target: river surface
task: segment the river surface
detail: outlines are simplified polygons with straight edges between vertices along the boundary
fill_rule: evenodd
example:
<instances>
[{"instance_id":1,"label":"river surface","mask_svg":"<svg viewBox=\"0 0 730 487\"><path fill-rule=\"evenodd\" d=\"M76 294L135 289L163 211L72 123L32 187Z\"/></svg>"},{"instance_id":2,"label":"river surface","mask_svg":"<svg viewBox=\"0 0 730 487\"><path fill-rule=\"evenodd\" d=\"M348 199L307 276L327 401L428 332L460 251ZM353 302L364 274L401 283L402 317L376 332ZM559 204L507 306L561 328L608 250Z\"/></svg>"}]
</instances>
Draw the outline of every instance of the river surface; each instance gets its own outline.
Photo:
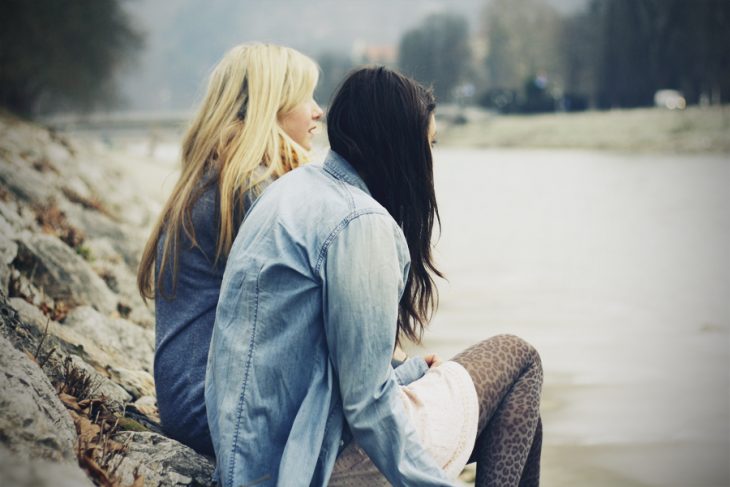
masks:
<instances>
[{"instance_id":1,"label":"river surface","mask_svg":"<svg viewBox=\"0 0 730 487\"><path fill-rule=\"evenodd\" d=\"M514 333L530 341L540 350L545 370L543 409L544 429L543 484L547 486L729 486L730 478L730 159L722 156L638 155L602 152L441 149L435 153L436 186L442 225L436 256L449 281L440 281L441 305L425 338L425 348L449 357L471 343L498 333Z\"/></svg>"},{"instance_id":2,"label":"river surface","mask_svg":"<svg viewBox=\"0 0 730 487\"><path fill-rule=\"evenodd\" d=\"M542 486L553 487L584 486L730 487L730 160L727 156L668 155L546 150L478 150L443 148L435 152L436 191L443 225L435 256L448 281L438 281L441 297L439 309L425 337L424 348L447 358L476 341L500 333L515 333L531 342L541 352L545 373L542 408L544 429ZM143 145L131 146L130 155L150 153L156 164L129 166L143 187L161 193L170 189L175 177L170 175L177 149L164 144L151 151Z\"/></svg>"}]
</instances>

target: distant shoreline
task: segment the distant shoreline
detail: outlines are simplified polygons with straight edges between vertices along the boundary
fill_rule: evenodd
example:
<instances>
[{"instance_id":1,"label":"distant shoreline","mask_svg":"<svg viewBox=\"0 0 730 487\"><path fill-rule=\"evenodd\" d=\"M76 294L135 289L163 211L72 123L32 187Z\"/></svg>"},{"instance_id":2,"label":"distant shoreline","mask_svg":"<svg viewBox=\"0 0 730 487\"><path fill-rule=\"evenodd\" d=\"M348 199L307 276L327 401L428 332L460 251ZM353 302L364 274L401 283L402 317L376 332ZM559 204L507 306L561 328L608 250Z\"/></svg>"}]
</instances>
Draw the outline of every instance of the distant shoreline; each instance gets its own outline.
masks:
<instances>
[{"instance_id":1,"label":"distant shoreline","mask_svg":"<svg viewBox=\"0 0 730 487\"><path fill-rule=\"evenodd\" d=\"M719 107L695 107L674 111L656 108L623 109L569 113L555 113L531 115L501 115L470 107L464 111L468 121L462 125L451 122L461 111L457 106L445 106L437 108L438 144L448 147L477 148L569 149L620 151L639 153L686 153L691 154L708 153L730 154L730 105ZM170 140L179 141L191 116L189 112L129 113L66 115L46 118L40 122L57 130L75 134L100 134L105 137L153 137L155 141Z\"/></svg>"},{"instance_id":2,"label":"distant shoreline","mask_svg":"<svg viewBox=\"0 0 730 487\"><path fill-rule=\"evenodd\" d=\"M660 152L687 153L730 153L730 106L717 107L693 107L680 111L652 108L531 115L493 115L461 125L444 123L439 129L438 143L450 147L489 148L566 148L656 153Z\"/></svg>"}]
</instances>

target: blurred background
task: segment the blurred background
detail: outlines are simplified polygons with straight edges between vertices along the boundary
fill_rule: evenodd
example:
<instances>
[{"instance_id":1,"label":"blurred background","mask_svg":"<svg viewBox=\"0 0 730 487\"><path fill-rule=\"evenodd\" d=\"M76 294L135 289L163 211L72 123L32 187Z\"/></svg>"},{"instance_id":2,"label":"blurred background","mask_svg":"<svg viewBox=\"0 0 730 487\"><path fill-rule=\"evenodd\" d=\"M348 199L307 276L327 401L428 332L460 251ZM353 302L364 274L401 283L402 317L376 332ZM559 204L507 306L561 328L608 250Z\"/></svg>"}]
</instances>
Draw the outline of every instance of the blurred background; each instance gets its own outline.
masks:
<instances>
[{"instance_id":1,"label":"blurred background","mask_svg":"<svg viewBox=\"0 0 730 487\"><path fill-rule=\"evenodd\" d=\"M247 40L291 45L317 60L322 70L316 98L324 106L349 68L373 62L395 67L434 87L438 99L439 145L435 152L437 195L441 212L441 231L436 240L437 259L448 280L438 282L442 302L421 348L449 357L472 343L498 333L515 333L532 342L541 352L545 369L543 483L547 486L730 486L730 107L730 2L726 0L307 0L181 0L3 1L0 19L0 104L6 112L33 119L86 143L116 154L139 190L162 202L176 175L180 137L198 101L211 68L228 48ZM321 159L328 142L320 135L314 161Z\"/></svg>"}]
</instances>

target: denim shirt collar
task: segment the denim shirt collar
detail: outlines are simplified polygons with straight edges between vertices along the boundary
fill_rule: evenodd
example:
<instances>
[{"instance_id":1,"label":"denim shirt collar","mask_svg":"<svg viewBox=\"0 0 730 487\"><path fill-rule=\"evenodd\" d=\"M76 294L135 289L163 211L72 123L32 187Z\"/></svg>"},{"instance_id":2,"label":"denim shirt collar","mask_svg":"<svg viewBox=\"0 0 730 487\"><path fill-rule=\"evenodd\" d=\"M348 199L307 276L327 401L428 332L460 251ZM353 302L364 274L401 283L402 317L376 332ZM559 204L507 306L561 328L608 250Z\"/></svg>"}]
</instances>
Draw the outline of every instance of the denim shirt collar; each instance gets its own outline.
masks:
<instances>
[{"instance_id":1,"label":"denim shirt collar","mask_svg":"<svg viewBox=\"0 0 730 487\"><path fill-rule=\"evenodd\" d=\"M325 170L338 179L346 182L360 189L370 196L371 194L362 178L359 175L355 169L341 156L333 150L330 149L326 157L323 165Z\"/></svg>"}]
</instances>

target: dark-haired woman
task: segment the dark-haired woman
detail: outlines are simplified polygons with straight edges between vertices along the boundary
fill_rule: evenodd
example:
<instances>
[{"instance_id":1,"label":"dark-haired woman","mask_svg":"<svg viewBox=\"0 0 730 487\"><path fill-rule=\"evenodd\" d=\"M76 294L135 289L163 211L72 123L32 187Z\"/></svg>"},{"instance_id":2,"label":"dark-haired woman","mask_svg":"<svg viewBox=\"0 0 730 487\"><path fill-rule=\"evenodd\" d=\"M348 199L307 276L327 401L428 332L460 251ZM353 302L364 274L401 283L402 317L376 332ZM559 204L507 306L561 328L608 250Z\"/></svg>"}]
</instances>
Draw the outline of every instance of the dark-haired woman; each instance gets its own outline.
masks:
<instances>
[{"instance_id":1,"label":"dark-haired woman","mask_svg":"<svg viewBox=\"0 0 730 487\"><path fill-rule=\"evenodd\" d=\"M206 405L217 461L217 476L223 487L258 485L373 485L383 478L393 485L448 486L470 457L478 462L477 485L538 485L540 451L539 401L542 373L535 349L515 337L500 336L478 344L445 363L434 356L410 359L394 369L390 359L398 338L419 339L434 307L435 289L431 274L439 275L431 259L430 233L438 214L434 192L431 147L435 127L433 95L415 82L386 68L361 68L347 77L329 108L328 133L332 150L323 165L298 168L274 182L252 207L231 249L218 305L206 377Z\"/></svg>"}]
</instances>

